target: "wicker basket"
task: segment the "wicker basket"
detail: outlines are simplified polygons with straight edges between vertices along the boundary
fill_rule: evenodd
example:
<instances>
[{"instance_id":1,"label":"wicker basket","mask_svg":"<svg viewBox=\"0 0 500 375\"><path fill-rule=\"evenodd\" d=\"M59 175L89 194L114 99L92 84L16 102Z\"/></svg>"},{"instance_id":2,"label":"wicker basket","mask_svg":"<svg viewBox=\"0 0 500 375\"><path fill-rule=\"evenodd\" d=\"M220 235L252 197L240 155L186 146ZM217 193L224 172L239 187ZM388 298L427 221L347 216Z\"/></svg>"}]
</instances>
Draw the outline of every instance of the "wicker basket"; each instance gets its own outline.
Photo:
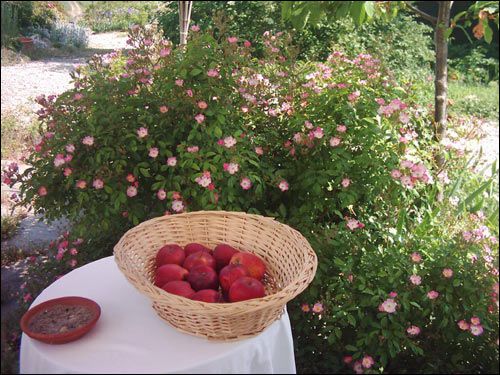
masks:
<instances>
[{"instance_id":1,"label":"wicker basket","mask_svg":"<svg viewBox=\"0 0 500 375\"><path fill-rule=\"evenodd\" d=\"M283 314L285 304L304 290L313 279L317 268L317 257L306 239L297 231L270 218L238 212L211 211L196 212L159 217L142 223L126 232L114 248L115 261L128 280L141 292L150 298L158 315L180 331L214 340L239 340L257 335ZM234 303L208 303L192 300L168 293L153 284L155 269L155 257L158 249L167 243L176 243L182 246L192 242L199 242L213 248L220 243L226 243L240 250L249 251L263 258L267 265L267 274L264 283L266 287L266 297Z\"/></svg>"}]
</instances>

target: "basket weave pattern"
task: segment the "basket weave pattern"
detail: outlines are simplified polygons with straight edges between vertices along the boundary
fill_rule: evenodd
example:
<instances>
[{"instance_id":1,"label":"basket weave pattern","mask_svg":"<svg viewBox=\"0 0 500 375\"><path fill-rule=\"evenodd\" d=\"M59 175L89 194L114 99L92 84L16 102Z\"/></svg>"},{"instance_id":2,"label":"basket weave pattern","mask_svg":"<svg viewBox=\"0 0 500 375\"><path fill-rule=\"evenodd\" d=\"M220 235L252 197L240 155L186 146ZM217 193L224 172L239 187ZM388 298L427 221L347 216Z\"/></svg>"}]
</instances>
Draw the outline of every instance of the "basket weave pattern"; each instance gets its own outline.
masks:
<instances>
[{"instance_id":1,"label":"basket weave pattern","mask_svg":"<svg viewBox=\"0 0 500 375\"><path fill-rule=\"evenodd\" d=\"M160 217L146 221L126 232L114 248L115 261L128 280L142 293L150 298L158 315L180 331L214 340L237 340L255 336L280 317L284 310L285 304L304 290L313 279L317 268L317 259L315 253L305 238L297 231L270 218L238 212L212 211L199 211L195 212ZM155 259L157 251L166 243L176 243L182 246L192 242L197 242L212 248L221 243L226 243L240 250L251 252L261 257L267 264L266 297L234 303L208 303L192 300L168 293L153 284L155 269Z\"/></svg>"}]
</instances>

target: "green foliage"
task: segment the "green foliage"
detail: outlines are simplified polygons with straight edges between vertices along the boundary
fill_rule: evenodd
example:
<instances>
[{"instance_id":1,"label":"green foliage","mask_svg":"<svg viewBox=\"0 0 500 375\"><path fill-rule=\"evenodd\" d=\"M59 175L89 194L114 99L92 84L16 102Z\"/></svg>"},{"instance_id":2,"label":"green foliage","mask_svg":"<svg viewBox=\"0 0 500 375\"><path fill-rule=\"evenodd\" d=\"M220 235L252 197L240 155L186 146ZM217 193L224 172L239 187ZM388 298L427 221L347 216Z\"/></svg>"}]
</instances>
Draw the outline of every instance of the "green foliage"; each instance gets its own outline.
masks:
<instances>
[{"instance_id":1,"label":"green foliage","mask_svg":"<svg viewBox=\"0 0 500 375\"><path fill-rule=\"evenodd\" d=\"M82 237L87 247L78 249L79 262L103 255L92 240L110 234L114 241L127 229L149 218L186 211L207 210L241 211L275 217L304 233L319 256L317 276L309 289L288 305L293 324L297 362L300 372L348 372L356 361L370 355L376 363L369 371L488 372L498 360L497 308L489 295L498 283L498 226L498 199L495 195L495 178L471 180L455 138L448 143L445 170L436 170L431 152L442 147L434 142L428 111L414 104L418 98L411 86L400 86L377 58L365 53L354 56L336 50L321 63L297 61L290 35L264 32L262 58L252 58L252 47L232 34L192 32L186 48L174 48L152 29L133 28L128 42L134 47L126 56L116 53L91 59L88 65L74 73L75 87L56 98L39 98L42 140L26 161L34 167L21 174L14 170L5 174L11 184L21 182L21 200L51 220L65 216L73 222L73 236ZM478 337L457 328L457 321L478 316L485 331ZM391 292L397 292L395 313L379 311ZM71 266L71 252L57 250L60 269ZM405 331L412 325L419 326L421 333L413 338ZM420 286L408 282L413 273L423 278ZM343 355L352 355L354 361L348 366L341 361ZM313 312L303 313L300 304L314 305ZM411 253L419 252L423 262L412 262ZM434 301L426 296L431 289L440 293ZM452 269L454 277L444 277L444 268Z\"/></svg>"},{"instance_id":2,"label":"green foliage","mask_svg":"<svg viewBox=\"0 0 500 375\"><path fill-rule=\"evenodd\" d=\"M483 45L477 43L471 47L462 45L450 45L450 56L452 56L449 62L449 75L451 79L465 82L484 83L488 83L491 81L498 81L499 77L499 67L498 56L494 57L487 57L489 50ZM498 45L496 45L496 51L498 51Z\"/></svg>"},{"instance_id":3,"label":"green foliage","mask_svg":"<svg viewBox=\"0 0 500 375\"><path fill-rule=\"evenodd\" d=\"M316 27L308 27L301 32L295 34L294 41L299 47L300 53L299 58L316 60L325 58L332 50L338 49L354 54L367 52L381 59L385 65L401 80L417 80L428 76L431 72L431 64L434 59L432 47L432 29L424 24L415 21L413 17L400 14L390 22L377 19L372 22L357 27L348 19L321 23Z\"/></svg>"},{"instance_id":4,"label":"green foliage","mask_svg":"<svg viewBox=\"0 0 500 375\"><path fill-rule=\"evenodd\" d=\"M135 24L143 26L154 16L161 2L157 1L96 1L84 8L84 14L82 24L90 28L95 32L116 31L126 31L131 25Z\"/></svg>"},{"instance_id":5,"label":"green foliage","mask_svg":"<svg viewBox=\"0 0 500 375\"><path fill-rule=\"evenodd\" d=\"M1 1L1 44L2 46L6 45L7 41L18 34L18 15L17 6L12 5L11 2L5 1Z\"/></svg>"},{"instance_id":6,"label":"green foliage","mask_svg":"<svg viewBox=\"0 0 500 375\"><path fill-rule=\"evenodd\" d=\"M191 16L191 25L198 25L204 30L213 29L216 37L220 34L235 35L241 38L249 40L254 43L255 53L261 57L264 46L260 43L260 36L266 31L278 31L280 27L279 25L280 15L280 6L278 1L204 1L194 3ZM157 18L165 37L170 40L175 44L179 44L179 25L178 2L171 2L167 7L160 12ZM219 30L215 25L221 25L221 20L224 20L223 29Z\"/></svg>"},{"instance_id":7,"label":"green foliage","mask_svg":"<svg viewBox=\"0 0 500 375\"><path fill-rule=\"evenodd\" d=\"M309 23L314 25L325 19L328 21L350 18L358 26L373 19L375 15L380 18L389 19L397 15L399 2L380 4L374 1L282 1L282 18L286 21L291 21L294 28L301 30Z\"/></svg>"},{"instance_id":8,"label":"green foliage","mask_svg":"<svg viewBox=\"0 0 500 375\"><path fill-rule=\"evenodd\" d=\"M323 60L334 50L346 51L350 54L369 53L379 58L401 79L409 80L429 76L434 55L432 48L432 28L415 21L413 17L400 14L389 22L379 17L370 22L357 27L349 17L341 20L323 19L316 23L310 22L302 29L294 32L292 42L299 50L298 59L306 61L311 60ZM280 7L278 2L243 1L224 2L220 1L194 3L192 11L192 24L200 26L202 30L212 29L216 37L221 33L236 35L253 43L255 56L262 56L264 46L258 37L267 31L275 32L292 27L289 22L281 23L279 15ZM177 3L173 2L159 14L158 19L166 38L177 44L179 40ZM219 31L216 26L220 19L224 19L224 29Z\"/></svg>"}]
</instances>

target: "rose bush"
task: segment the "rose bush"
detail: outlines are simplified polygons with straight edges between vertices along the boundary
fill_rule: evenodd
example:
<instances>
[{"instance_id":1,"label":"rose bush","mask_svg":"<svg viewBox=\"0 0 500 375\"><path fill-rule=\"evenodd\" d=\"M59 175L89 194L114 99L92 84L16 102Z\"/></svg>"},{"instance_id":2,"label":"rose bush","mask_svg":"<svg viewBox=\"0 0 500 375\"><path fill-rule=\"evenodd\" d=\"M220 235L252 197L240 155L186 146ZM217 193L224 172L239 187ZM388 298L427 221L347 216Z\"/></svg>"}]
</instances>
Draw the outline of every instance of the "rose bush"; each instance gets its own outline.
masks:
<instances>
[{"instance_id":1,"label":"rose bush","mask_svg":"<svg viewBox=\"0 0 500 375\"><path fill-rule=\"evenodd\" d=\"M129 44L134 47L126 56L119 53L93 57L88 66L78 68L74 76L75 88L57 97L39 97L42 138L27 161L33 167L21 175L14 167L4 172L4 183L22 182L21 201L52 220L66 215L73 224L72 232L88 244L103 233L116 236L140 222L156 216L198 210L233 210L272 216L300 230L308 238L319 256L319 268L313 285L289 306L293 323L299 371L377 371L406 369L405 363L424 362L439 369L471 370L497 356L498 246L495 241L498 231L476 213L482 208L474 200L488 189L480 187L476 196L457 198L461 188L448 180L462 181L456 169L436 170L431 153L442 146L434 143L427 110L416 105L412 86L399 86L374 55L347 56L339 50L320 63L299 63L287 34L263 34L264 58L251 58L252 42L230 35L215 37L193 25L188 46L175 48L152 29L131 28ZM450 139L448 167L459 164L455 143ZM93 247L91 258L111 253L111 248ZM469 220L480 220L466 237L461 234ZM458 207L448 205L448 198L459 199ZM443 364L445 352L457 355ZM472 219L463 212L476 212ZM471 347L481 348L471 356Z\"/></svg>"}]
</instances>

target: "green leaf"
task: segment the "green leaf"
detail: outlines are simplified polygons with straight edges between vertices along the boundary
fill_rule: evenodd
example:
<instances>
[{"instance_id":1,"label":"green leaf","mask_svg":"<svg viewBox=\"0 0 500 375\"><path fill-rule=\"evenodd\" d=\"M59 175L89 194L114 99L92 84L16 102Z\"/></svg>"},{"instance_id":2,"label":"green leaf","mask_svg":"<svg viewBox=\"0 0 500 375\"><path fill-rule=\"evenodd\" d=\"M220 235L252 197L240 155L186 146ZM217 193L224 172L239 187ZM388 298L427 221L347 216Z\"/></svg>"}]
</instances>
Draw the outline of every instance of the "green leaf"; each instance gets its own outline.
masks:
<instances>
[{"instance_id":1,"label":"green leaf","mask_svg":"<svg viewBox=\"0 0 500 375\"><path fill-rule=\"evenodd\" d=\"M201 72L202 74L202 70L198 68L194 68L191 72L192 73L190 73L192 77L193 75L193 77L200 74Z\"/></svg>"},{"instance_id":2,"label":"green leaf","mask_svg":"<svg viewBox=\"0 0 500 375\"><path fill-rule=\"evenodd\" d=\"M346 345L345 349L349 351L355 352L358 351L358 348L352 345Z\"/></svg>"},{"instance_id":3,"label":"green leaf","mask_svg":"<svg viewBox=\"0 0 500 375\"><path fill-rule=\"evenodd\" d=\"M222 128L216 127L214 129L214 135L217 137L221 137L223 134L222 130L220 129Z\"/></svg>"},{"instance_id":4,"label":"green leaf","mask_svg":"<svg viewBox=\"0 0 500 375\"><path fill-rule=\"evenodd\" d=\"M375 12L375 2L373 1L366 1L364 5L364 8L367 15L370 20L373 16Z\"/></svg>"},{"instance_id":5,"label":"green leaf","mask_svg":"<svg viewBox=\"0 0 500 375\"><path fill-rule=\"evenodd\" d=\"M410 304L411 305L416 307L420 310L422 310L422 307L417 303L413 301L411 301Z\"/></svg>"},{"instance_id":6,"label":"green leaf","mask_svg":"<svg viewBox=\"0 0 500 375\"><path fill-rule=\"evenodd\" d=\"M365 19L366 15L364 4L364 2L358 1L352 3L350 10L350 15L357 26L361 25Z\"/></svg>"},{"instance_id":7,"label":"green leaf","mask_svg":"<svg viewBox=\"0 0 500 375\"><path fill-rule=\"evenodd\" d=\"M151 177L151 176L148 169L144 168L141 168L139 169L142 175L146 177Z\"/></svg>"},{"instance_id":8,"label":"green leaf","mask_svg":"<svg viewBox=\"0 0 500 375\"><path fill-rule=\"evenodd\" d=\"M483 20L484 34L484 38L487 43L490 44L492 40L493 36L493 32L488 23L488 22L487 18Z\"/></svg>"},{"instance_id":9,"label":"green leaf","mask_svg":"<svg viewBox=\"0 0 500 375\"><path fill-rule=\"evenodd\" d=\"M354 327L356 326L356 320L353 315L348 314L347 317L348 322Z\"/></svg>"}]
</instances>

